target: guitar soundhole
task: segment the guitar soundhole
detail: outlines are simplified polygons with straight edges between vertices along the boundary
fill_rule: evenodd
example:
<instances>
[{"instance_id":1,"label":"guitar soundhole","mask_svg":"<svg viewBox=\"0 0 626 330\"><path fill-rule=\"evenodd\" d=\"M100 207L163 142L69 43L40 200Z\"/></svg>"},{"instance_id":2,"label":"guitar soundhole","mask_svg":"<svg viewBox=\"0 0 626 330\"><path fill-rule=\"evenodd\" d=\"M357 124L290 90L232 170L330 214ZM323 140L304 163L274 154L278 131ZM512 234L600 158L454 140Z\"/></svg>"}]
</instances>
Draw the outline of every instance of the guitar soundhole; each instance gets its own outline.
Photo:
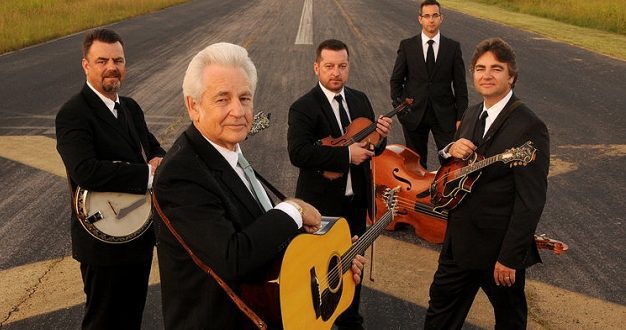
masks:
<instances>
[{"instance_id":1,"label":"guitar soundhole","mask_svg":"<svg viewBox=\"0 0 626 330\"><path fill-rule=\"evenodd\" d=\"M328 284L330 292L335 292L338 288L341 282L341 279L343 272L340 266L340 261L339 257L335 255L331 258L329 262L328 273Z\"/></svg>"}]
</instances>

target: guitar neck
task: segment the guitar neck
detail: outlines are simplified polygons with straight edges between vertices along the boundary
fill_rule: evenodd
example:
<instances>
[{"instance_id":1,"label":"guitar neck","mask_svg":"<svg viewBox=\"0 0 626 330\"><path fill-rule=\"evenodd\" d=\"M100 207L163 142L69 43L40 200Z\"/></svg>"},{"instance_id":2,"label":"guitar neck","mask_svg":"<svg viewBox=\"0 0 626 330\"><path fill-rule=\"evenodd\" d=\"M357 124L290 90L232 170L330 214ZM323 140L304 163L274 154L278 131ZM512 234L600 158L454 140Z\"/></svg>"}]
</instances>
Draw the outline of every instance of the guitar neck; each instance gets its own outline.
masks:
<instances>
[{"instance_id":1,"label":"guitar neck","mask_svg":"<svg viewBox=\"0 0 626 330\"><path fill-rule=\"evenodd\" d=\"M490 165L498 161L502 161L503 157L503 154L498 154L493 156L473 163L460 169L459 168L460 174L459 176L464 176L470 174Z\"/></svg>"},{"instance_id":2,"label":"guitar neck","mask_svg":"<svg viewBox=\"0 0 626 330\"><path fill-rule=\"evenodd\" d=\"M342 257L342 272L344 273L351 269L351 265L352 261L356 256L358 254L363 254L366 250L382 232L393 219L393 210L389 210L360 237L346 252Z\"/></svg>"}]
</instances>

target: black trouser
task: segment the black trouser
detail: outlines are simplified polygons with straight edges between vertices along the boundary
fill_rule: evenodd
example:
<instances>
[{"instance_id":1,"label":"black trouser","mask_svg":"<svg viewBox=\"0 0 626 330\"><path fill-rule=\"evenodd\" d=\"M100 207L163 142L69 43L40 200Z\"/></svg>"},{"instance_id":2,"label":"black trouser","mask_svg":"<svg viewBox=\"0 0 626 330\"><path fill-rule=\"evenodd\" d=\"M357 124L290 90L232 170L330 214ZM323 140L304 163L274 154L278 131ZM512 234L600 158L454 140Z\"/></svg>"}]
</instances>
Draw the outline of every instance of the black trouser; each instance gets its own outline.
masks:
<instances>
[{"instance_id":1,"label":"black trouser","mask_svg":"<svg viewBox=\"0 0 626 330\"><path fill-rule=\"evenodd\" d=\"M432 106L428 105L423 117L417 128L413 131L407 130L403 125L402 127L406 145L410 149L416 152L420 157L420 164L427 170L428 146L429 132L432 132L438 150L442 149L452 141L455 131L455 127L451 130L443 129L439 123L432 108Z\"/></svg>"},{"instance_id":2,"label":"black trouser","mask_svg":"<svg viewBox=\"0 0 626 330\"><path fill-rule=\"evenodd\" d=\"M348 222L352 236L357 235L360 237L366 230L366 220L367 206L365 200L354 200L350 197L346 197L343 203L343 207L342 215ZM363 318L359 312L360 294L362 285L358 284L355 288L355 292L353 300L350 306L339 316L335 322L335 325L340 329L363 329Z\"/></svg>"},{"instance_id":3,"label":"black trouser","mask_svg":"<svg viewBox=\"0 0 626 330\"><path fill-rule=\"evenodd\" d=\"M461 329L479 288L483 289L493 306L495 315L495 329L525 329L527 322L527 305L524 291L525 283L525 270L516 270L515 283L510 287L496 285L493 276L493 270L468 270L460 267L453 261L442 257L430 288L430 299L425 321L424 329Z\"/></svg>"},{"instance_id":4,"label":"black trouser","mask_svg":"<svg viewBox=\"0 0 626 330\"><path fill-rule=\"evenodd\" d=\"M119 266L98 266L81 263L80 267L86 296L85 313L82 324L82 329L141 329L142 318L147 294L148 281L151 265L151 260L143 263Z\"/></svg>"}]
</instances>

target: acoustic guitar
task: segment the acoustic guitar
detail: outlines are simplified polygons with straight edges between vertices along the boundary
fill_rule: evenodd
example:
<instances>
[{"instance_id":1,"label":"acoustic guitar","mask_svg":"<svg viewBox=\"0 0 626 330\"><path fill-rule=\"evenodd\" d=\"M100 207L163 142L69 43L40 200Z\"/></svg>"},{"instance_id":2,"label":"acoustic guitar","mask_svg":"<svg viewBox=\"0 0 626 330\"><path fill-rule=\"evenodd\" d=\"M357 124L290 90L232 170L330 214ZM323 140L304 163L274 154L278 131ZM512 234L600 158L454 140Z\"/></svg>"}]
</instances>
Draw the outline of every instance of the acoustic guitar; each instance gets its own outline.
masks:
<instances>
[{"instance_id":1,"label":"acoustic guitar","mask_svg":"<svg viewBox=\"0 0 626 330\"><path fill-rule=\"evenodd\" d=\"M356 287L351 269L352 261L357 254L362 254L382 232L387 225L392 221L395 209L397 189L388 189L384 195L388 211L375 223L355 242L351 242L349 227L345 219L340 218L323 234L300 234L291 241L284 254L280 271L279 280L280 307L283 327L287 329L330 329L339 315L348 308L352 301Z\"/></svg>"},{"instance_id":2,"label":"acoustic guitar","mask_svg":"<svg viewBox=\"0 0 626 330\"><path fill-rule=\"evenodd\" d=\"M522 165L524 166L534 160L536 151L533 145L532 141L527 141L524 145L514 148L510 148L501 153L488 158L485 158L477 153L473 153L468 159L453 159L444 165L438 170L430 189L433 211L441 213L454 208L462 201L466 194L471 192L473 184L477 181L481 174L480 170L499 161L512 166Z\"/></svg>"},{"instance_id":3,"label":"acoustic guitar","mask_svg":"<svg viewBox=\"0 0 626 330\"><path fill-rule=\"evenodd\" d=\"M151 211L151 190L143 194L136 194L116 192L105 192L93 191L77 186L72 199L74 211L80 223L89 234L102 242L116 244L129 242L141 236L150 226L152 222ZM253 122L248 136L251 136L269 127L271 114L260 111L253 118Z\"/></svg>"},{"instance_id":4,"label":"acoustic guitar","mask_svg":"<svg viewBox=\"0 0 626 330\"><path fill-rule=\"evenodd\" d=\"M388 210L353 244L351 244L349 226L344 218L323 217L322 223L329 223L315 234L301 234L294 238L281 258L277 258L265 275L263 282L242 283L239 288L242 299L271 326L287 329L330 329L338 316L348 308L354 295L355 285L352 279L351 262L357 254L362 254L388 225L393 222L398 207L398 187L393 189L377 186L376 200L384 200ZM552 250L557 255L568 251L568 245L543 235L533 235L538 249ZM443 237L445 226L439 235Z\"/></svg>"}]
</instances>

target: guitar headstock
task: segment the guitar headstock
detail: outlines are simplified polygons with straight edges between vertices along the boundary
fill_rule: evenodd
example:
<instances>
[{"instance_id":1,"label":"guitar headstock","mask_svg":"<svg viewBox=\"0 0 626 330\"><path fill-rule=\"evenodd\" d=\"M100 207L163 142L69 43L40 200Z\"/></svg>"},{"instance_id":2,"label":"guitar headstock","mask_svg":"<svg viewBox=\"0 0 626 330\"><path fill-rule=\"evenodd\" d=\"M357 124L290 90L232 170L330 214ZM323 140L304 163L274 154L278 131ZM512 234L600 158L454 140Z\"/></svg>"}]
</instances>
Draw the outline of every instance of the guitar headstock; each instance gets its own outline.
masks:
<instances>
[{"instance_id":1,"label":"guitar headstock","mask_svg":"<svg viewBox=\"0 0 626 330\"><path fill-rule=\"evenodd\" d=\"M543 249L552 250L555 254L560 255L568 250L568 245L560 241L552 239L548 237L544 234L539 235L535 234L534 238L538 249Z\"/></svg>"},{"instance_id":2,"label":"guitar headstock","mask_svg":"<svg viewBox=\"0 0 626 330\"><path fill-rule=\"evenodd\" d=\"M502 161L509 164L511 166L525 166L534 160L536 155L536 148L534 148L532 141L527 141L524 145L508 149L502 154Z\"/></svg>"},{"instance_id":3,"label":"guitar headstock","mask_svg":"<svg viewBox=\"0 0 626 330\"><path fill-rule=\"evenodd\" d=\"M394 214L396 210L397 201L397 197L396 195L399 189L399 185L398 187L392 188L386 188L382 195L382 197L388 210L392 211Z\"/></svg>"},{"instance_id":4,"label":"guitar headstock","mask_svg":"<svg viewBox=\"0 0 626 330\"><path fill-rule=\"evenodd\" d=\"M270 121L271 113L266 114L262 111L261 111L257 113L256 113L253 118L253 122L250 130L248 134L248 136L252 136L261 131L269 127L270 125Z\"/></svg>"}]
</instances>

